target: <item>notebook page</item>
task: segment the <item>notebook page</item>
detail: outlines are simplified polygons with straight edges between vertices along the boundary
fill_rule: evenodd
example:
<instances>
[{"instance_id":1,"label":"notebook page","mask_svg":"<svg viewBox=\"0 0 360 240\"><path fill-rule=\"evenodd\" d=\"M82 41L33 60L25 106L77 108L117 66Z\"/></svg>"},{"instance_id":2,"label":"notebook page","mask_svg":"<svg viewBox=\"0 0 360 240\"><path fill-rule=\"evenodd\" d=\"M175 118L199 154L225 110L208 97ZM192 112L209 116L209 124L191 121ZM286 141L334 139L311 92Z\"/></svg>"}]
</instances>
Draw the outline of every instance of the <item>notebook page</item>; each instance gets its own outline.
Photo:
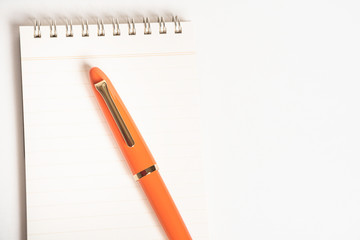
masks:
<instances>
[{"instance_id":1,"label":"notebook page","mask_svg":"<svg viewBox=\"0 0 360 240\"><path fill-rule=\"evenodd\" d=\"M195 68L195 54L192 36L192 23L183 22L183 34L175 34L173 24L167 23L168 34L159 34L158 24L152 24L152 35L143 35L143 24L136 24L137 32L135 36L128 35L128 25L120 25L121 36L112 36L112 25L105 25L105 36L101 37L97 36L97 25L89 25L89 37L81 37L81 26L73 26L74 37L66 37L65 26L57 26L58 38L50 38L50 30L48 26L41 26L42 38L34 38L34 28L30 26L20 27L23 95L27 206L27 228L29 240L96 239L167 239L139 184L135 182L107 123L95 98L90 85L88 74L90 68L96 66L103 70L111 80L128 109L154 156L160 169L161 174L191 234L194 239L207 239L206 197L203 186L200 146L199 89Z\"/></svg>"}]
</instances>

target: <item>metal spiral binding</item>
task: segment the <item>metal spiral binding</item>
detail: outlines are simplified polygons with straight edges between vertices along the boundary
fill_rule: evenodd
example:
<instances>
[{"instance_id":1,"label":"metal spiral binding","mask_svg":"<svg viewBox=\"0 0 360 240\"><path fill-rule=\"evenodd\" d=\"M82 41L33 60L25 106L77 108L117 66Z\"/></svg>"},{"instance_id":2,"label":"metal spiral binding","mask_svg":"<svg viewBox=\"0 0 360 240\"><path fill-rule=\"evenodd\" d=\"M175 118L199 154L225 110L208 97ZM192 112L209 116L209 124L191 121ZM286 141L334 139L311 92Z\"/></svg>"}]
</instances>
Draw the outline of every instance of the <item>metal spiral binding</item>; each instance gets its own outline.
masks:
<instances>
[{"instance_id":1,"label":"metal spiral binding","mask_svg":"<svg viewBox=\"0 0 360 240\"><path fill-rule=\"evenodd\" d=\"M98 34L96 35L101 36L105 36L105 32L103 20L101 19L99 19L97 20Z\"/></svg>"},{"instance_id":2,"label":"metal spiral binding","mask_svg":"<svg viewBox=\"0 0 360 240\"><path fill-rule=\"evenodd\" d=\"M151 34L151 30L149 18L148 17L144 17L143 19L144 25L144 34L147 35Z\"/></svg>"},{"instance_id":3,"label":"metal spiral binding","mask_svg":"<svg viewBox=\"0 0 360 240\"><path fill-rule=\"evenodd\" d=\"M143 20L144 26L144 35L148 35L152 34L150 18L144 16ZM113 32L113 36L120 36L120 26L118 18L112 18ZM83 37L89 37L89 27L88 20L84 19L81 20L82 34ZM165 23L164 17L160 16L158 17L159 29L159 34L167 34L167 29ZM134 18L129 18L127 22L128 22L128 35L136 35L136 30ZM55 38L58 36L56 22L55 20L51 20L49 25L50 29L50 38ZM97 36L105 36L105 32L104 23L102 19L97 19ZM175 33L178 34L182 33L182 29L181 22L178 16L172 17L172 21L175 25ZM71 19L70 20L66 19L65 30L66 28L66 37L73 37L73 27ZM35 20L34 29L34 38L41 38L41 24L40 20Z\"/></svg>"},{"instance_id":4,"label":"metal spiral binding","mask_svg":"<svg viewBox=\"0 0 360 240\"><path fill-rule=\"evenodd\" d=\"M175 17L174 15L173 20L175 24L175 33L182 33L182 28L180 23L180 19L176 16Z\"/></svg>"},{"instance_id":5,"label":"metal spiral binding","mask_svg":"<svg viewBox=\"0 0 360 240\"><path fill-rule=\"evenodd\" d=\"M41 32L40 28L41 24L40 20L38 21L39 20L35 20L34 31L34 38L41 38Z\"/></svg>"},{"instance_id":6,"label":"metal spiral binding","mask_svg":"<svg viewBox=\"0 0 360 240\"><path fill-rule=\"evenodd\" d=\"M69 24L68 20L66 20L66 37L73 37L73 32L72 21L71 19Z\"/></svg>"},{"instance_id":7,"label":"metal spiral binding","mask_svg":"<svg viewBox=\"0 0 360 240\"><path fill-rule=\"evenodd\" d=\"M56 22L55 20L51 20L50 27L50 38L56 38L57 36Z\"/></svg>"},{"instance_id":8,"label":"metal spiral binding","mask_svg":"<svg viewBox=\"0 0 360 240\"><path fill-rule=\"evenodd\" d=\"M118 18L113 18L112 22L113 26L113 36L120 36L120 30Z\"/></svg>"},{"instance_id":9,"label":"metal spiral binding","mask_svg":"<svg viewBox=\"0 0 360 240\"><path fill-rule=\"evenodd\" d=\"M167 30L165 24L165 22L163 17L159 17L158 19L159 25L159 33L162 34L166 34Z\"/></svg>"},{"instance_id":10,"label":"metal spiral binding","mask_svg":"<svg viewBox=\"0 0 360 240\"><path fill-rule=\"evenodd\" d=\"M136 30L134 20L132 17L131 21L129 18L128 20L129 32L128 30L129 35L136 35Z\"/></svg>"},{"instance_id":11,"label":"metal spiral binding","mask_svg":"<svg viewBox=\"0 0 360 240\"><path fill-rule=\"evenodd\" d=\"M88 20L84 21L83 19L82 21L82 25L81 23L82 27L82 36L85 37L89 37L89 31Z\"/></svg>"}]
</instances>

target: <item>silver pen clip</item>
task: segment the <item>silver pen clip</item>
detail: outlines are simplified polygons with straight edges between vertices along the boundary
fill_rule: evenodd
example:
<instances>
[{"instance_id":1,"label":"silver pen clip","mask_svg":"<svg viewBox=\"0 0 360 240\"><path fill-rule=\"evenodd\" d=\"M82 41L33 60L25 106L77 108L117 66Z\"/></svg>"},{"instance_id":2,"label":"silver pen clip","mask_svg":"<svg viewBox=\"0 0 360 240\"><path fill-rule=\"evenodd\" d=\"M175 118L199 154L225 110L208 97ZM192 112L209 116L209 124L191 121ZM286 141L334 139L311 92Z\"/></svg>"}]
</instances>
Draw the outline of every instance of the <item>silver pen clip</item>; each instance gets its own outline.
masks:
<instances>
[{"instance_id":1,"label":"silver pen clip","mask_svg":"<svg viewBox=\"0 0 360 240\"><path fill-rule=\"evenodd\" d=\"M117 108L109 91L107 84L105 80L103 80L95 84L95 87L99 93L100 93L103 98L117 125L126 143L129 147L133 147L135 143L126 125Z\"/></svg>"}]
</instances>

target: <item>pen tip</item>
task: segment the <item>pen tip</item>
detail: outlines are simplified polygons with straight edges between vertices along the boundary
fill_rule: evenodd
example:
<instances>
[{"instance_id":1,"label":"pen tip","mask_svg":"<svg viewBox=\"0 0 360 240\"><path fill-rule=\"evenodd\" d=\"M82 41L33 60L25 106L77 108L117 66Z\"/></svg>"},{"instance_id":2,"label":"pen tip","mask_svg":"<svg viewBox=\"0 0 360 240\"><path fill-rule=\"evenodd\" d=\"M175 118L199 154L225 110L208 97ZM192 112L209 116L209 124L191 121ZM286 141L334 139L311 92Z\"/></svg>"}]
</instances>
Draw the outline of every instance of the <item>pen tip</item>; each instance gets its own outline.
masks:
<instances>
[{"instance_id":1,"label":"pen tip","mask_svg":"<svg viewBox=\"0 0 360 240\"><path fill-rule=\"evenodd\" d=\"M92 84L95 84L107 78L105 74L97 67L92 67L94 68L91 68L89 72L90 80Z\"/></svg>"}]
</instances>

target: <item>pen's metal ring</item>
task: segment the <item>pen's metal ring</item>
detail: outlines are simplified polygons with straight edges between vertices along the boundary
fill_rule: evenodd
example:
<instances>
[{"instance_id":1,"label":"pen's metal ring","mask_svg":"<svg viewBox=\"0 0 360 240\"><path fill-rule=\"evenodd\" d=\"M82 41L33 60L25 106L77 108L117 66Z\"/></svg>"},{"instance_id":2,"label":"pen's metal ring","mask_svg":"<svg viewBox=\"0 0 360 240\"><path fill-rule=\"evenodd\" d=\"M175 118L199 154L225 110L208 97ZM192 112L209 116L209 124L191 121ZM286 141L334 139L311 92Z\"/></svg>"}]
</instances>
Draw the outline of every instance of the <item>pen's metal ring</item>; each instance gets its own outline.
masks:
<instances>
[{"instance_id":1,"label":"pen's metal ring","mask_svg":"<svg viewBox=\"0 0 360 240\"><path fill-rule=\"evenodd\" d=\"M50 25L50 37L52 38L56 38L57 36L56 22L55 20L51 20Z\"/></svg>"},{"instance_id":2,"label":"pen's metal ring","mask_svg":"<svg viewBox=\"0 0 360 240\"><path fill-rule=\"evenodd\" d=\"M136 181L137 181L149 174L151 174L153 172L158 170L158 166L156 164L154 165L153 165L134 175L135 182Z\"/></svg>"},{"instance_id":3,"label":"pen's metal ring","mask_svg":"<svg viewBox=\"0 0 360 240\"><path fill-rule=\"evenodd\" d=\"M130 21L130 19L128 19L129 33L128 31L129 35L136 35L136 30L135 25L133 17Z\"/></svg>"},{"instance_id":4,"label":"pen's metal ring","mask_svg":"<svg viewBox=\"0 0 360 240\"><path fill-rule=\"evenodd\" d=\"M113 18L112 22L113 28L113 36L120 36L120 31L119 22L118 18Z\"/></svg>"},{"instance_id":5,"label":"pen's metal ring","mask_svg":"<svg viewBox=\"0 0 360 240\"><path fill-rule=\"evenodd\" d=\"M158 18L159 26L159 33L162 34L166 34L167 30L165 24L164 18L161 16Z\"/></svg>"},{"instance_id":6,"label":"pen's metal ring","mask_svg":"<svg viewBox=\"0 0 360 240\"><path fill-rule=\"evenodd\" d=\"M149 18L148 17L144 17L143 19L144 25L144 34L147 35L151 34L151 30Z\"/></svg>"},{"instance_id":7,"label":"pen's metal ring","mask_svg":"<svg viewBox=\"0 0 360 240\"><path fill-rule=\"evenodd\" d=\"M70 18L70 21L66 20L66 37L73 37L73 30L72 21Z\"/></svg>"},{"instance_id":8,"label":"pen's metal ring","mask_svg":"<svg viewBox=\"0 0 360 240\"><path fill-rule=\"evenodd\" d=\"M83 18L81 25L82 25L82 36L84 37L88 37L89 35L89 31L88 20L84 20Z\"/></svg>"},{"instance_id":9,"label":"pen's metal ring","mask_svg":"<svg viewBox=\"0 0 360 240\"><path fill-rule=\"evenodd\" d=\"M34 29L34 38L41 38L41 32L40 28L41 24L40 20L35 20Z\"/></svg>"},{"instance_id":10,"label":"pen's metal ring","mask_svg":"<svg viewBox=\"0 0 360 240\"><path fill-rule=\"evenodd\" d=\"M102 19L98 19L97 22L98 33L96 34L99 36L105 36L104 24Z\"/></svg>"},{"instance_id":11,"label":"pen's metal ring","mask_svg":"<svg viewBox=\"0 0 360 240\"><path fill-rule=\"evenodd\" d=\"M175 33L182 33L182 28L180 22L180 18L179 20L178 16L174 16L173 19L174 24L175 22Z\"/></svg>"}]
</instances>

